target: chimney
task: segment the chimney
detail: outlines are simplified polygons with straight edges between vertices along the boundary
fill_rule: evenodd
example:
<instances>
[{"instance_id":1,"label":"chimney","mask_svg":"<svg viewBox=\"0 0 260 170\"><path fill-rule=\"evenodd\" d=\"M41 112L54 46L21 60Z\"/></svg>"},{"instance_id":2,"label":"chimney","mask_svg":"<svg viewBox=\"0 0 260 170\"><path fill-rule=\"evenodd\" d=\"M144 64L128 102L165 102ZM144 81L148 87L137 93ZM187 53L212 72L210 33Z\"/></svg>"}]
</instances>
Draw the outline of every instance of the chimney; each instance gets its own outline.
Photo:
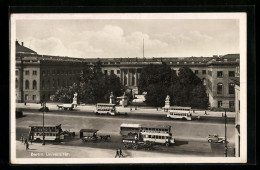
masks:
<instances>
[{"instance_id":1,"label":"chimney","mask_svg":"<svg viewBox=\"0 0 260 170\"><path fill-rule=\"evenodd\" d=\"M23 47L23 42L21 42L22 44Z\"/></svg>"}]
</instances>

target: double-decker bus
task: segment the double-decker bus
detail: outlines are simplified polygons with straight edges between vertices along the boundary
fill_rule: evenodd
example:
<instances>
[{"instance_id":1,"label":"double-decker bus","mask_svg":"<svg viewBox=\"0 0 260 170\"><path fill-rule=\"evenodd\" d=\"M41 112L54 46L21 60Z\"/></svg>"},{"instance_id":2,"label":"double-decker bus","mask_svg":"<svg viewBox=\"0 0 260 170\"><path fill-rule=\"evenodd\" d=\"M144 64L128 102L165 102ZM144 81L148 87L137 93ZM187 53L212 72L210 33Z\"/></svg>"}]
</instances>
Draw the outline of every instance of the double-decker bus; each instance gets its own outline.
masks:
<instances>
[{"instance_id":1,"label":"double-decker bus","mask_svg":"<svg viewBox=\"0 0 260 170\"><path fill-rule=\"evenodd\" d=\"M139 124L128 124L124 123L120 125L120 134L123 136L121 137L133 136L137 136L138 138L140 131L141 133L141 125Z\"/></svg>"},{"instance_id":2,"label":"double-decker bus","mask_svg":"<svg viewBox=\"0 0 260 170\"><path fill-rule=\"evenodd\" d=\"M165 144L167 146L168 146L175 143L175 141L171 134L167 133L163 133L151 132L143 132L141 133L142 135L142 140L145 142L152 142L156 143Z\"/></svg>"},{"instance_id":3,"label":"double-decker bus","mask_svg":"<svg viewBox=\"0 0 260 170\"><path fill-rule=\"evenodd\" d=\"M171 126L167 125L161 125L157 126L142 126L141 131L141 132L145 132L158 133L166 133L171 134Z\"/></svg>"},{"instance_id":4,"label":"double-decker bus","mask_svg":"<svg viewBox=\"0 0 260 170\"><path fill-rule=\"evenodd\" d=\"M62 133L61 124L57 125L44 125L44 130L42 125L30 125L29 139L33 141L42 140L43 140L43 135L45 136L45 140L53 141L57 141L60 140L62 135L60 134Z\"/></svg>"},{"instance_id":5,"label":"double-decker bus","mask_svg":"<svg viewBox=\"0 0 260 170\"><path fill-rule=\"evenodd\" d=\"M101 103L97 103L96 106L95 110L93 111L97 114L103 114L112 115L116 115L116 108L115 106L117 105L113 104Z\"/></svg>"},{"instance_id":6,"label":"double-decker bus","mask_svg":"<svg viewBox=\"0 0 260 170\"><path fill-rule=\"evenodd\" d=\"M192 114L191 107L179 107L175 106L177 107L171 107L168 113L167 112L167 116L168 118L177 119L192 120Z\"/></svg>"}]
</instances>

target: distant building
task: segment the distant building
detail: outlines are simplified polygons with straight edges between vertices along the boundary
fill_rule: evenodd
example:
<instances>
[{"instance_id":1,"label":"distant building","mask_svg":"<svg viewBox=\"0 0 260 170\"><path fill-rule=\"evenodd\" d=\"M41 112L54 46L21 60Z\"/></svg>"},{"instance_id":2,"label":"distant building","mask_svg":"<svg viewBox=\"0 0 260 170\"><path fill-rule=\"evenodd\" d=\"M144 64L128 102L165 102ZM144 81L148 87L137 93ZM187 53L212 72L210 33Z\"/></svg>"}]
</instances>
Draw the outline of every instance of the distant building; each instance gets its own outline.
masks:
<instances>
[{"instance_id":1,"label":"distant building","mask_svg":"<svg viewBox=\"0 0 260 170\"><path fill-rule=\"evenodd\" d=\"M99 61L102 65L102 72L105 74L114 74L121 78L120 79L122 85L136 93L138 93L138 83L143 67L149 64L160 64L165 63L169 65L172 69L176 70L177 74L179 69L184 66L189 67L203 82L203 83L207 88L207 93L209 97L209 102L211 107L231 108L235 108L235 99L234 84L230 79L230 77L235 77L235 71L237 66L239 66L240 54L230 54L222 56L206 57L184 57L136 58L74 58L55 56L40 55L33 51L16 42L16 102L22 102L26 101L31 102L38 102L42 100L49 100L51 95L53 95L58 88L70 85L78 79L81 71L84 67L92 65Z\"/></svg>"},{"instance_id":2,"label":"distant building","mask_svg":"<svg viewBox=\"0 0 260 170\"><path fill-rule=\"evenodd\" d=\"M240 157L240 71L239 73L240 68L239 65L236 69L236 77L234 78L232 78L232 80L235 84L235 110L236 114L235 119L235 128L236 126L235 131L235 155L236 157Z\"/></svg>"}]
</instances>

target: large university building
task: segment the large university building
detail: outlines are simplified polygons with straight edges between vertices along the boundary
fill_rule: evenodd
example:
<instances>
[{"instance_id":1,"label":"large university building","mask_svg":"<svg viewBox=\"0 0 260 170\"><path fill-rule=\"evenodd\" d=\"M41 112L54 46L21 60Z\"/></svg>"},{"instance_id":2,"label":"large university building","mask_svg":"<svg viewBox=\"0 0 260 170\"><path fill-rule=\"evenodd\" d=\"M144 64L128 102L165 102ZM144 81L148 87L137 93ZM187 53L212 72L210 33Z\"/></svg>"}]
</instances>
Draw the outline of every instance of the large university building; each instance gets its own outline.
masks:
<instances>
[{"instance_id":1,"label":"large university building","mask_svg":"<svg viewBox=\"0 0 260 170\"><path fill-rule=\"evenodd\" d=\"M171 68L178 72L179 68L186 66L190 68L203 82L206 87L209 98L210 107L235 108L235 84L229 79L235 76L235 72L239 64L240 54L228 54L223 56L203 57L178 57L134 58L75 58L56 56L39 55L34 51L24 46L17 41L16 44L16 75L15 79L16 87L16 102L39 102L42 100L50 100L55 91L61 87L71 85L78 80L81 70L88 65L90 66L99 61L102 63L102 72L105 74L114 74L120 77L122 85L132 90L133 92L138 93L138 82L143 67L149 64L162 64L163 62L171 66Z\"/></svg>"}]
</instances>

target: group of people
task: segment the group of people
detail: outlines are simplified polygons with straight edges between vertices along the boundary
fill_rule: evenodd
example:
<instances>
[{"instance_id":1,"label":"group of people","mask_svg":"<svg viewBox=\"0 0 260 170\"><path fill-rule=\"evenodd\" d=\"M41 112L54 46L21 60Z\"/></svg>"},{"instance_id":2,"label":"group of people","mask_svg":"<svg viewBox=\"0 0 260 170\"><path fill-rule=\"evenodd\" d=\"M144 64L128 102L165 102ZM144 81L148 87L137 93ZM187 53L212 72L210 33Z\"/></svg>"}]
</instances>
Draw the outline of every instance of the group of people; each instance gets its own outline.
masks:
<instances>
[{"instance_id":1,"label":"group of people","mask_svg":"<svg viewBox=\"0 0 260 170\"><path fill-rule=\"evenodd\" d=\"M120 148L116 150L116 153L115 158L117 157L121 158L119 157L123 157L123 154L121 148Z\"/></svg>"},{"instance_id":2,"label":"group of people","mask_svg":"<svg viewBox=\"0 0 260 170\"><path fill-rule=\"evenodd\" d=\"M22 144L23 142L26 147L26 150L30 149L29 148L29 143L28 139L23 137L23 134L21 137ZM31 142L32 145L32 140L30 140Z\"/></svg>"}]
</instances>

